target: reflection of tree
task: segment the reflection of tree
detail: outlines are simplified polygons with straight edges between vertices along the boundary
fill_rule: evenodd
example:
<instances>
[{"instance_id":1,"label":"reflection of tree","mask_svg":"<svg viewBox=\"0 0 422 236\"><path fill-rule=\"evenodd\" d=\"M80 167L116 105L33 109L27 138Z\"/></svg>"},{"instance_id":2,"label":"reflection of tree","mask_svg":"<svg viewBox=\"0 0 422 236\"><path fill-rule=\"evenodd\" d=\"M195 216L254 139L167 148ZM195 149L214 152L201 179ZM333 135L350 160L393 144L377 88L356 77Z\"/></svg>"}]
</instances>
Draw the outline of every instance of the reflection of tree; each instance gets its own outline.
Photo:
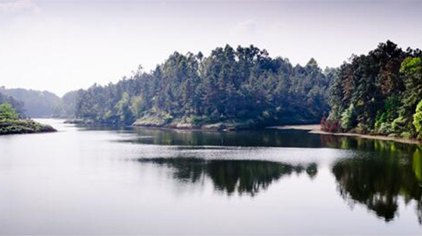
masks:
<instances>
[{"instance_id":1,"label":"reflection of tree","mask_svg":"<svg viewBox=\"0 0 422 236\"><path fill-rule=\"evenodd\" d=\"M414 153L413 156L412 168L418 181L419 181L419 191L421 191L422 185L422 150L419 148L417 148ZM420 197L419 200L417 204L417 212L419 223L422 224L422 200Z\"/></svg>"},{"instance_id":2,"label":"reflection of tree","mask_svg":"<svg viewBox=\"0 0 422 236\"><path fill-rule=\"evenodd\" d=\"M355 149L365 151L375 151L381 153L395 153L395 155L404 155L408 156L409 153L413 153L417 146L408 144L391 141L361 138L357 137L348 137L329 135L321 135L320 138L322 146L333 148L342 149Z\"/></svg>"},{"instance_id":3,"label":"reflection of tree","mask_svg":"<svg viewBox=\"0 0 422 236\"><path fill-rule=\"evenodd\" d=\"M249 194L253 196L263 189L266 189L273 181L277 180L283 176L295 173L299 174L306 170L310 177L314 177L317 172L317 164L311 164L306 167L299 165L293 165L267 161L245 160L207 160L196 158L154 158L150 159L139 159L140 162L148 162L166 166L174 170L174 178L183 181L187 181L198 184L203 177L209 177L212 181L216 190L226 192L229 196L236 192L240 194Z\"/></svg>"},{"instance_id":4,"label":"reflection of tree","mask_svg":"<svg viewBox=\"0 0 422 236\"><path fill-rule=\"evenodd\" d=\"M422 183L420 178L421 162L422 155L420 149L417 147L412 160L407 157L398 157L392 152L379 156L363 157L341 160L334 165L332 170L336 178L341 196L352 204L359 203L366 205L371 210L375 212L378 216L384 218L386 222L393 220L396 215L398 207L398 198L403 197L407 205L412 200L416 201L417 207L417 213L419 218L419 222L422 223Z\"/></svg>"},{"instance_id":5,"label":"reflection of tree","mask_svg":"<svg viewBox=\"0 0 422 236\"><path fill-rule=\"evenodd\" d=\"M191 145L226 146L266 146L299 147L321 147L321 141L318 135L306 134L308 131L298 130L279 130L275 129L243 131L237 132L208 132L188 130L153 129L135 128L138 138L134 140L131 140L131 142L147 144L176 145Z\"/></svg>"}]
</instances>

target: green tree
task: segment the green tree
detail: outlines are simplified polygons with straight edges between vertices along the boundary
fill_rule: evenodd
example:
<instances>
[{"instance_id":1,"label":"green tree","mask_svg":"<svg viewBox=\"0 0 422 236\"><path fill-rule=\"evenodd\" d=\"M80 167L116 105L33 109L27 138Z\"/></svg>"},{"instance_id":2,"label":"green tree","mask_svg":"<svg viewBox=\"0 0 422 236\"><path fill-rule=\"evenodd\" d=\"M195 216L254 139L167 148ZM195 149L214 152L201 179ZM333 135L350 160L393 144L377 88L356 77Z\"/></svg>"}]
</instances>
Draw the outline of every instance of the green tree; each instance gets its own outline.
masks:
<instances>
[{"instance_id":1,"label":"green tree","mask_svg":"<svg viewBox=\"0 0 422 236\"><path fill-rule=\"evenodd\" d=\"M18 113L15 110L9 103L2 103L4 104L0 104L0 119L4 119L17 120L19 117Z\"/></svg>"},{"instance_id":2,"label":"green tree","mask_svg":"<svg viewBox=\"0 0 422 236\"><path fill-rule=\"evenodd\" d=\"M133 122L133 114L130 108L130 98L127 92L124 92L121 98L116 105L115 108L117 112L117 116L119 117L119 122L122 123L129 123Z\"/></svg>"},{"instance_id":3,"label":"green tree","mask_svg":"<svg viewBox=\"0 0 422 236\"><path fill-rule=\"evenodd\" d=\"M346 130L351 130L349 129L353 128L356 117L355 112L355 108L353 104L351 104L341 115L341 124L342 128Z\"/></svg>"},{"instance_id":4,"label":"green tree","mask_svg":"<svg viewBox=\"0 0 422 236\"><path fill-rule=\"evenodd\" d=\"M413 124L415 128L419 139L422 139L422 99L417 105L416 111L414 115L413 116Z\"/></svg>"},{"instance_id":5,"label":"green tree","mask_svg":"<svg viewBox=\"0 0 422 236\"><path fill-rule=\"evenodd\" d=\"M415 109L417 104L422 97L422 59L419 57L408 57L402 61L402 65L401 63L400 71L404 78L403 78L405 85L405 90L402 98L403 104L402 113L408 116L408 115L412 114Z\"/></svg>"}]
</instances>

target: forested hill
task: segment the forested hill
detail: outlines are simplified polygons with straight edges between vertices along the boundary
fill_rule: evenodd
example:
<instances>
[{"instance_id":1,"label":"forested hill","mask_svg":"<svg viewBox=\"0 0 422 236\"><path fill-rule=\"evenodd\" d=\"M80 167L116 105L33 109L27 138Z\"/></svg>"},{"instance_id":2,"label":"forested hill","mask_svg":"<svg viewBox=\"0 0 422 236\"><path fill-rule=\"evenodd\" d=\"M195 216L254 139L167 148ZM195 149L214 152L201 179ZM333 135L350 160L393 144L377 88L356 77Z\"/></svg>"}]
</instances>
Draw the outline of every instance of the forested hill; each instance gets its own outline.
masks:
<instances>
[{"instance_id":1,"label":"forested hill","mask_svg":"<svg viewBox=\"0 0 422 236\"><path fill-rule=\"evenodd\" d=\"M335 74L335 70L322 71L313 58L304 66L298 65L294 66L286 59L280 57L270 58L266 50L261 50L253 46L233 48L227 45L223 48L215 48L207 58L201 53L188 53L184 55L175 52L163 63L159 65L151 73L145 73L140 70L131 77L124 79L117 83L104 86L95 85L88 89L80 91L76 105L76 116L87 121L106 124L131 124L136 121L138 125L184 127L198 127L209 124L222 123L226 125L262 126L280 124L314 123L319 122L324 113L329 111L327 101L329 84Z\"/></svg>"},{"instance_id":2,"label":"forested hill","mask_svg":"<svg viewBox=\"0 0 422 236\"><path fill-rule=\"evenodd\" d=\"M53 93L46 91L31 90L20 88L15 88L11 89L3 87L0 87L0 104L6 102L12 105L21 116L26 116L34 118L57 117L73 118L75 113L75 107L76 99L78 92L76 91L72 91L67 93L61 98Z\"/></svg>"},{"instance_id":3,"label":"forested hill","mask_svg":"<svg viewBox=\"0 0 422 236\"><path fill-rule=\"evenodd\" d=\"M327 121L323 121L323 129L334 132L349 132L379 134L422 139L422 52L418 49L414 50L410 49L404 51L395 44L389 41L379 45L375 50L371 51L366 55L354 56L351 61L343 64L339 71L338 77L333 81L330 98L331 111Z\"/></svg>"},{"instance_id":4,"label":"forested hill","mask_svg":"<svg viewBox=\"0 0 422 236\"><path fill-rule=\"evenodd\" d=\"M11 96L6 95L1 93L1 86L0 89L0 104L2 104L7 103L11 105L18 114L22 115L24 112L24 106L22 102L17 100Z\"/></svg>"},{"instance_id":5,"label":"forested hill","mask_svg":"<svg viewBox=\"0 0 422 236\"><path fill-rule=\"evenodd\" d=\"M46 91L29 90L20 88L12 89L7 89L4 87L0 87L0 93L12 97L16 100L22 102L25 115L35 118L44 117L50 117L55 115L55 110L60 106L61 100L58 96L50 92Z\"/></svg>"}]
</instances>

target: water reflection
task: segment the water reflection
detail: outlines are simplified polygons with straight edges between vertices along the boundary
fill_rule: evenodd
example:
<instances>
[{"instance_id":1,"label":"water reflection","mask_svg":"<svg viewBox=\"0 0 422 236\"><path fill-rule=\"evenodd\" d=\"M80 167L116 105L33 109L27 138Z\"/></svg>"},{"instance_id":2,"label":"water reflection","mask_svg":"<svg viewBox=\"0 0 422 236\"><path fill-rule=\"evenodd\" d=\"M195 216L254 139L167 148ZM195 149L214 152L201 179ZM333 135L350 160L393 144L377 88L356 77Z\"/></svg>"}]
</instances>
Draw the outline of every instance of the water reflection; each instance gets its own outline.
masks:
<instances>
[{"instance_id":1,"label":"water reflection","mask_svg":"<svg viewBox=\"0 0 422 236\"><path fill-rule=\"evenodd\" d=\"M142 144L185 146L232 146L255 147L291 147L318 148L325 147L338 149L371 151L394 152L397 154L403 153L406 155L413 153L414 149L417 145L412 145L390 141L366 139L355 137L347 137L328 135L322 135L309 133L304 130L282 130L274 129L256 130L233 132L209 132L197 130L180 130L143 128L135 127L133 130L136 135L129 139L120 141Z\"/></svg>"},{"instance_id":2,"label":"water reflection","mask_svg":"<svg viewBox=\"0 0 422 236\"><path fill-rule=\"evenodd\" d=\"M359 138L357 137L345 137L329 135L321 135L320 137L322 146L331 148L352 150L367 151L388 154L392 154L400 156L408 156L412 153L418 148L422 148L422 146L412 144L400 143L392 141L380 140Z\"/></svg>"},{"instance_id":3,"label":"water reflection","mask_svg":"<svg viewBox=\"0 0 422 236\"><path fill-rule=\"evenodd\" d=\"M422 146L399 143L391 141L365 139L354 137L344 137L324 135L309 134L305 131L297 130L269 130L234 132L212 132L177 130L143 129L136 129L136 138L126 141L143 144L168 145L176 146L174 150L180 151L185 154L180 156L180 152L172 157L163 158L141 159L140 162L157 164L172 169L172 178L194 184L203 184L205 178L211 181L215 189L230 195L235 193L254 196L282 177L295 173L299 175L305 173L311 178L315 178L318 172L317 163L322 166L320 160L326 160L337 182L338 194L352 206L356 204L364 205L369 211L384 221L390 222L396 219L403 201L405 205L415 205L415 211L420 224L422 223ZM248 149L243 147L280 147L284 148L299 147L300 153L292 159L286 154L293 150L286 149L281 152L274 151L274 157L263 151L268 149ZM337 152L335 157L331 159L319 149L313 151L320 159L312 159L308 152L312 148L326 148L348 150L347 155L341 152ZM313 164L304 165L292 164L297 157L302 163L309 162ZM224 160L209 159L217 154L228 158ZM239 154L246 156L249 160L240 160ZM242 147L238 151L224 147ZM197 158L188 158L193 155Z\"/></svg>"},{"instance_id":4,"label":"water reflection","mask_svg":"<svg viewBox=\"0 0 422 236\"><path fill-rule=\"evenodd\" d=\"M338 183L338 189L341 195L349 204L353 205L357 203L365 205L370 211L374 212L377 216L382 218L387 222L392 221L397 215L399 197L403 198L406 205L412 202L416 202L416 211L420 225L422 222L422 150L414 145L414 149L413 158L397 155L397 151L371 153L350 159L344 159L339 161L334 164L332 170Z\"/></svg>"},{"instance_id":5,"label":"water reflection","mask_svg":"<svg viewBox=\"0 0 422 236\"><path fill-rule=\"evenodd\" d=\"M246 194L254 197L259 191L267 189L270 184L284 176L289 176L294 173L298 174L307 173L310 178L314 178L317 173L317 165L313 163L306 166L302 165L294 165L267 161L251 160L209 160L197 158L155 158L147 159L143 158L137 160L142 163L151 163L172 169L173 178L181 181L199 184L204 184L204 178L209 178L213 184L216 191L224 192L230 196L234 193L238 193L239 195Z\"/></svg>"},{"instance_id":6,"label":"water reflection","mask_svg":"<svg viewBox=\"0 0 422 236\"><path fill-rule=\"evenodd\" d=\"M274 129L231 132L210 132L186 130L154 129L136 128L134 130L138 136L133 140L126 140L131 142L145 144L167 145L200 146L206 145L209 146L253 146L276 147L308 147L310 148L321 147L321 141L319 135L307 134L307 131L297 130L280 130Z\"/></svg>"}]
</instances>

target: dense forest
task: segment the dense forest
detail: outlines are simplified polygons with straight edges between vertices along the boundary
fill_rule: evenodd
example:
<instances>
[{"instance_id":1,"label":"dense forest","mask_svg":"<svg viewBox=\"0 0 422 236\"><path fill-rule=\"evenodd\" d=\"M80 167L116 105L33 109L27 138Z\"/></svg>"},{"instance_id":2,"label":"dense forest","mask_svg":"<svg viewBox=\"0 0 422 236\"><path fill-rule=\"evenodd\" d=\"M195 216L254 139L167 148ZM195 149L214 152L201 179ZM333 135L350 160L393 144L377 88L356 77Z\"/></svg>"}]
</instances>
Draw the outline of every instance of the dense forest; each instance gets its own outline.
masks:
<instances>
[{"instance_id":1,"label":"dense forest","mask_svg":"<svg viewBox=\"0 0 422 236\"><path fill-rule=\"evenodd\" d=\"M190 53L183 55L177 52L173 53L165 62L159 65L149 73L142 72L141 68L129 78L125 78L118 83L105 86L95 85L88 89L79 91L76 107L76 117L91 122L107 124L117 124L155 126L186 127L184 128L200 127L209 124L214 124L218 128L224 127L245 128L278 124L311 123L319 122L324 113L330 110L327 102L329 84L335 75L336 71L331 69L321 70L313 58L304 66L292 66L288 60L279 57L271 58L265 50L261 50L253 46L233 48L228 45L223 48L215 48L207 58L200 52L196 54Z\"/></svg>"},{"instance_id":2,"label":"dense forest","mask_svg":"<svg viewBox=\"0 0 422 236\"><path fill-rule=\"evenodd\" d=\"M201 52L182 54L176 52L150 72L143 72L141 67L129 77L125 77L117 83L104 86L94 85L88 89L69 92L61 98L51 93L31 90L0 88L0 104L9 103L21 116L40 117L56 117L77 118L77 122L111 125L131 125L184 128L242 129L284 124L294 124L317 123L321 120L323 130L331 132L348 132L376 134L422 139L422 50L409 48L404 51L391 41L387 41L365 55L353 56L339 68L322 70L313 58L304 66L298 65L294 66L286 59L279 57L271 58L266 51L253 46L233 48L228 45L213 50L207 58Z\"/></svg>"},{"instance_id":3,"label":"dense forest","mask_svg":"<svg viewBox=\"0 0 422 236\"><path fill-rule=\"evenodd\" d=\"M345 62L339 69L338 74L332 82L329 99L331 111L327 120L322 121L323 129L333 132L349 132L378 134L422 139L422 52L418 49L414 50L410 48L404 51L391 41L383 42L374 50L365 55L353 56L349 62Z\"/></svg>"}]
</instances>

